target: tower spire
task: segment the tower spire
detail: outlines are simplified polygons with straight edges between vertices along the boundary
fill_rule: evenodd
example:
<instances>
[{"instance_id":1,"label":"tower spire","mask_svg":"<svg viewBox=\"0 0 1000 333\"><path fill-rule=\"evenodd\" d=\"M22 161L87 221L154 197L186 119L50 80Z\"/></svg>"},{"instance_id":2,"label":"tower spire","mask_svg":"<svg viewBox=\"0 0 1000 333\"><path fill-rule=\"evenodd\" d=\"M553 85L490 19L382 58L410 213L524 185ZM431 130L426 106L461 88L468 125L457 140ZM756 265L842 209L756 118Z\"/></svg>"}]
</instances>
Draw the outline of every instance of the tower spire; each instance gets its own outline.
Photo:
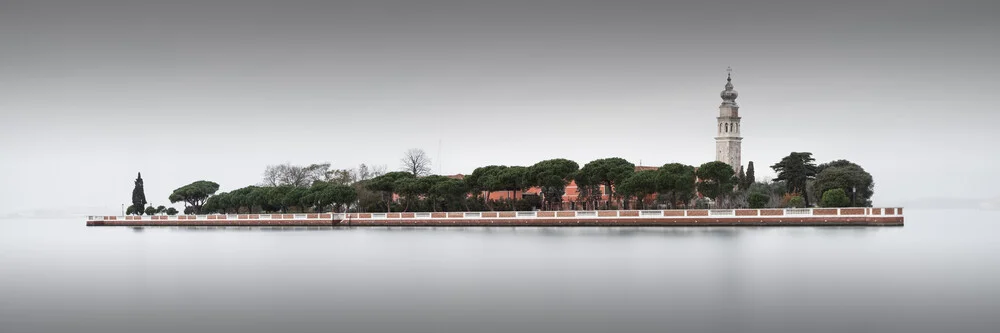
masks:
<instances>
[{"instance_id":1,"label":"tower spire","mask_svg":"<svg viewBox=\"0 0 1000 333\"><path fill-rule=\"evenodd\" d=\"M732 70L731 66L727 66L727 82L724 90L719 94L723 101L719 108L719 117L717 117L716 158L717 161L725 162L733 167L734 172L738 173L741 167L741 139L739 107L734 100L738 97L738 93L734 89L731 76Z\"/></svg>"}]
</instances>

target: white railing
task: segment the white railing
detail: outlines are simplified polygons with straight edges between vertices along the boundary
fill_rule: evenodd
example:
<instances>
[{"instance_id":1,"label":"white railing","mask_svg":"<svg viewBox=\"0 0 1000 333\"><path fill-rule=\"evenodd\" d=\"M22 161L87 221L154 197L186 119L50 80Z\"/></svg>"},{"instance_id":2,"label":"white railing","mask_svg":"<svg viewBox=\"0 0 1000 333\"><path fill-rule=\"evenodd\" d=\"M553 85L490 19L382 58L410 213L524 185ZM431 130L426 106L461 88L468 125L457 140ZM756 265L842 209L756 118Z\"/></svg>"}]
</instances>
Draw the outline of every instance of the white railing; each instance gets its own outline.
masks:
<instances>
[{"instance_id":1,"label":"white railing","mask_svg":"<svg viewBox=\"0 0 1000 333\"><path fill-rule=\"evenodd\" d=\"M709 216L734 216L735 214L735 210L729 209L713 209L709 211Z\"/></svg>"},{"instance_id":2,"label":"white railing","mask_svg":"<svg viewBox=\"0 0 1000 333\"><path fill-rule=\"evenodd\" d=\"M812 209L810 208L793 208L791 209L784 209L784 214L787 215L813 215Z\"/></svg>"},{"instance_id":3,"label":"white railing","mask_svg":"<svg viewBox=\"0 0 1000 333\"><path fill-rule=\"evenodd\" d=\"M594 211L543 211L489 212L436 212L350 213L266 214L223 214L199 215L87 216L88 221L195 221L218 220L322 220L326 221L356 219L416 219L449 218L479 219L494 218L546 219L583 218L716 218L735 218L747 216L766 217L797 216L903 216L902 208L879 208L785 208L763 209L738 209L644 210Z\"/></svg>"},{"instance_id":4,"label":"white railing","mask_svg":"<svg viewBox=\"0 0 1000 333\"><path fill-rule=\"evenodd\" d=\"M645 210L640 212L640 216L645 217L660 217L664 216L664 215L663 211L659 211L655 210L651 211L649 210Z\"/></svg>"}]
</instances>

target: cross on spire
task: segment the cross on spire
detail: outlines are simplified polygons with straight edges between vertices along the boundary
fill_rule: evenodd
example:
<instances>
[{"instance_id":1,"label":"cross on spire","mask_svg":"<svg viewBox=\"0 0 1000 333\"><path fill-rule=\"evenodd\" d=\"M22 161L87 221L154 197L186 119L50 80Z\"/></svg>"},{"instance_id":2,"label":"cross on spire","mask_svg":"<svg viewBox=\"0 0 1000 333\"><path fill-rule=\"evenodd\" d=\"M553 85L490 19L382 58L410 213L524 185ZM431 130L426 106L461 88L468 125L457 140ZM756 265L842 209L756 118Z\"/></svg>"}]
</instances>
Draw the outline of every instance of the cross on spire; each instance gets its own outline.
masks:
<instances>
[{"instance_id":1,"label":"cross on spire","mask_svg":"<svg viewBox=\"0 0 1000 333\"><path fill-rule=\"evenodd\" d=\"M732 70L731 66L727 66L727 80L731 80L731 74Z\"/></svg>"}]
</instances>

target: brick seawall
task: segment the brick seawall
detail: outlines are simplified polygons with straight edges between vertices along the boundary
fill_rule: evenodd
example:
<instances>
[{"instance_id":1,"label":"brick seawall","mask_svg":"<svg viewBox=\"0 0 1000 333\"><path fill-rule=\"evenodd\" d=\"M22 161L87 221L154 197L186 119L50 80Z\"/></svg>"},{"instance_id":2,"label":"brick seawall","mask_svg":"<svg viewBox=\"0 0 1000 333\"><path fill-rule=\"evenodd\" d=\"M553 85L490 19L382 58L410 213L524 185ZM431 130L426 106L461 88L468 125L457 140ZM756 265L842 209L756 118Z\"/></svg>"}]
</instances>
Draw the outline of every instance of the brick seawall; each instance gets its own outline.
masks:
<instances>
[{"instance_id":1,"label":"brick seawall","mask_svg":"<svg viewBox=\"0 0 1000 333\"><path fill-rule=\"evenodd\" d=\"M901 226L905 223L901 208L820 208L814 209L752 209L718 210L594 211L484 212L416 213L410 212L398 213L304 214L258 214L155 216L90 216L87 221L87 226L332 226L464 226L706 226Z\"/></svg>"}]
</instances>

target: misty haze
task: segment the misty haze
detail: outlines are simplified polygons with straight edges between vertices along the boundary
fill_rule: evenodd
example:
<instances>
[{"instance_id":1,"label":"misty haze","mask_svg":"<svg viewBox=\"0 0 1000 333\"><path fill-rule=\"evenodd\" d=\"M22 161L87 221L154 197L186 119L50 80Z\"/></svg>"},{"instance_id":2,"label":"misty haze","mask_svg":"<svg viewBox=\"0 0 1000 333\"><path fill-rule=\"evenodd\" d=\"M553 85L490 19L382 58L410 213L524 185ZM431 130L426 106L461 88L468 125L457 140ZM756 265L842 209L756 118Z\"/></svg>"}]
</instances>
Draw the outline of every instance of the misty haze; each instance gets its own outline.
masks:
<instances>
[{"instance_id":1,"label":"misty haze","mask_svg":"<svg viewBox=\"0 0 1000 333\"><path fill-rule=\"evenodd\" d=\"M1000 6L992 1L698 1L442 0L287 1L0 0L0 332L996 332L1000 293L996 235L1000 218L998 113L993 108L1000 50ZM456 185L485 165L528 166L554 158L586 163L616 157L639 173L674 163L696 167L715 161L735 163L734 174L753 162L760 187L780 176L773 166L794 152L808 152L818 165L844 159L864 168L874 184L868 207L906 207L906 226L696 227L86 227L87 216L120 216L133 202L138 172L151 215L196 212L183 199L171 200L176 189L202 180L214 183L221 194L268 183L268 169L280 165L327 165L329 183L339 172L357 178L361 164L379 174L402 171L451 177ZM410 170L401 160L411 149L426 152L426 165ZM322 205L345 213L362 211L360 200ZM245 210L214 207L217 214L255 214L253 202ZM633 204L620 200L615 208L648 209L639 194ZM400 209L434 211L455 205L434 203L420 207L407 205ZM740 121L723 117L736 102ZM823 192L809 199L819 207ZM567 200L560 209L580 208Z\"/></svg>"}]
</instances>

